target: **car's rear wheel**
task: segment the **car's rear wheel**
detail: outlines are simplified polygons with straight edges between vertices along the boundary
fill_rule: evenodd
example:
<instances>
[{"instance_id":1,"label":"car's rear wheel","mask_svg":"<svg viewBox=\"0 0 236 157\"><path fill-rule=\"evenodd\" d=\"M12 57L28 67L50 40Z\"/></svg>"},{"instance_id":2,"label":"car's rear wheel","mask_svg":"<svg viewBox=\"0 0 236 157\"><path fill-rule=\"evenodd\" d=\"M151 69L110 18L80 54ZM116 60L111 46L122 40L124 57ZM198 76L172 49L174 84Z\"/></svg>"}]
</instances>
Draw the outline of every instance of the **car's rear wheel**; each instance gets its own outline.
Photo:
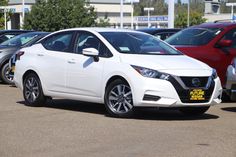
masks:
<instances>
[{"instance_id":1,"label":"car's rear wheel","mask_svg":"<svg viewBox=\"0 0 236 157\"><path fill-rule=\"evenodd\" d=\"M185 107L179 108L179 112L180 111L184 114L190 116L195 116L204 114L210 107L211 106L207 106L205 107Z\"/></svg>"},{"instance_id":2,"label":"car's rear wheel","mask_svg":"<svg viewBox=\"0 0 236 157\"><path fill-rule=\"evenodd\" d=\"M1 71L1 77L3 82L9 84L13 84L13 78L10 74L10 70L9 63L7 63L3 65Z\"/></svg>"},{"instance_id":3,"label":"car's rear wheel","mask_svg":"<svg viewBox=\"0 0 236 157\"><path fill-rule=\"evenodd\" d=\"M23 84L23 93L26 104L30 106L41 106L46 101L46 97L44 96L40 80L36 74L32 73L29 73L25 78Z\"/></svg>"},{"instance_id":4,"label":"car's rear wheel","mask_svg":"<svg viewBox=\"0 0 236 157\"><path fill-rule=\"evenodd\" d=\"M106 90L105 95L105 106L110 115L114 117L126 118L132 116L134 112L134 109L132 97L132 92L130 86L124 81L120 79L117 79L109 84Z\"/></svg>"}]
</instances>

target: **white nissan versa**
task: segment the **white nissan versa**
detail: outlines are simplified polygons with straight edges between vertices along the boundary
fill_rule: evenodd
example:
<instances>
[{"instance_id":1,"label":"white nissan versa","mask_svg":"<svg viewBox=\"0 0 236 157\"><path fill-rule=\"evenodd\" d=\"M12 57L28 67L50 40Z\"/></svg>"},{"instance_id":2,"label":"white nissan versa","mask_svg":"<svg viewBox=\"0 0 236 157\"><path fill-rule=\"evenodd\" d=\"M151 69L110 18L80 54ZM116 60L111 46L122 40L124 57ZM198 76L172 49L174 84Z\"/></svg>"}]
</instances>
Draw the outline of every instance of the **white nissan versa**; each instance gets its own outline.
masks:
<instances>
[{"instance_id":1,"label":"white nissan versa","mask_svg":"<svg viewBox=\"0 0 236 157\"><path fill-rule=\"evenodd\" d=\"M211 105L217 104L221 102L222 87L216 71L205 64L192 58L186 56L166 43L150 35L144 33L128 30L111 29L101 28L77 28L59 31L48 35L39 42L31 47L22 49L18 52L14 79L16 86L23 90L23 94L26 104L33 106L43 104L47 97L71 99L105 104L107 110L112 116L119 117L128 117L132 115L135 107L176 107L185 114L199 115L205 113Z\"/></svg>"}]
</instances>

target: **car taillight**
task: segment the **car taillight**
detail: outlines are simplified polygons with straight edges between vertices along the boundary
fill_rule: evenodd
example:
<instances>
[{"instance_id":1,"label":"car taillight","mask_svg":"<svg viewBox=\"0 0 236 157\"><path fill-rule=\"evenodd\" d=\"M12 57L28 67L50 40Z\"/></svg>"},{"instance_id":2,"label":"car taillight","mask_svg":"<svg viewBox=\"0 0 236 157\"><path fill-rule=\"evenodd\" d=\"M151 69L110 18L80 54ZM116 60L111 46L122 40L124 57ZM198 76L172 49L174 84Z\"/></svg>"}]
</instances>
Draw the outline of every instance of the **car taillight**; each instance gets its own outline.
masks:
<instances>
[{"instance_id":1,"label":"car taillight","mask_svg":"<svg viewBox=\"0 0 236 157\"><path fill-rule=\"evenodd\" d=\"M20 51L15 55L17 56L17 60L20 60L20 58L23 54L24 56L24 51Z\"/></svg>"}]
</instances>

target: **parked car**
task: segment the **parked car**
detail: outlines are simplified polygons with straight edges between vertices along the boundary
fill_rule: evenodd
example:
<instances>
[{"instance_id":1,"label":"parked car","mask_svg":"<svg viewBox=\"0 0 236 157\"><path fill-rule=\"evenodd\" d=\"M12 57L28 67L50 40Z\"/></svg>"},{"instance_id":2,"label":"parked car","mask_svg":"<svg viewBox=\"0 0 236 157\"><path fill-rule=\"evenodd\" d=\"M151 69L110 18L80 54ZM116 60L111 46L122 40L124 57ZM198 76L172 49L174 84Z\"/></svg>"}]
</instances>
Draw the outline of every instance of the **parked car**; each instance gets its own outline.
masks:
<instances>
[{"instance_id":1,"label":"parked car","mask_svg":"<svg viewBox=\"0 0 236 157\"><path fill-rule=\"evenodd\" d=\"M8 80L13 82L10 83L13 83L14 72L15 68L15 64L17 60L17 55L21 55L17 53L19 50L18 48L13 54L9 60L9 70L8 77L6 78L10 78ZM36 43L42 38L49 34L50 33L44 32L42 32L36 36L31 40L25 44L20 47L22 48L31 46Z\"/></svg>"},{"instance_id":2,"label":"parked car","mask_svg":"<svg viewBox=\"0 0 236 157\"><path fill-rule=\"evenodd\" d=\"M137 31L139 31L147 33L155 36L159 39L163 40L167 39L167 38L181 30L182 29L175 28L171 29L167 28L143 28L141 29L137 29Z\"/></svg>"},{"instance_id":3,"label":"parked car","mask_svg":"<svg viewBox=\"0 0 236 157\"><path fill-rule=\"evenodd\" d=\"M188 28L181 31L175 34L166 40L166 42L174 46L179 50L185 54L206 63L210 66L216 69L219 76L222 84L225 89L226 93L232 98L231 94L232 95L236 95L236 80L230 87L226 85L227 80L226 73L227 69L234 57L236 57L236 23L226 22L220 22L216 23L206 23Z\"/></svg>"},{"instance_id":4,"label":"parked car","mask_svg":"<svg viewBox=\"0 0 236 157\"><path fill-rule=\"evenodd\" d=\"M25 46L29 43L30 46L30 42L36 40L43 35L44 37L45 33L46 32L28 32L30 33L25 33L17 36L6 41L0 44L0 79L5 83L12 83L12 78L9 74L10 70L9 65L9 60L14 53L19 49Z\"/></svg>"},{"instance_id":5,"label":"parked car","mask_svg":"<svg viewBox=\"0 0 236 157\"><path fill-rule=\"evenodd\" d=\"M151 35L137 31L100 28L77 28L59 31L51 34L43 39L33 46L21 49L21 56L18 57L14 78L15 85L22 90L26 104L33 106L42 105L47 97L57 97L76 100L100 103L104 103L109 114L116 117L128 117L132 115L135 107L179 107L179 110L186 114L196 115L205 113L211 105L220 103L222 91L220 80L215 70L211 68L206 64L184 55L169 45Z\"/></svg>"},{"instance_id":6,"label":"parked car","mask_svg":"<svg viewBox=\"0 0 236 157\"><path fill-rule=\"evenodd\" d=\"M13 37L24 33L30 32L32 31L24 30L0 30L0 43L4 42L4 41L8 40Z\"/></svg>"}]
</instances>

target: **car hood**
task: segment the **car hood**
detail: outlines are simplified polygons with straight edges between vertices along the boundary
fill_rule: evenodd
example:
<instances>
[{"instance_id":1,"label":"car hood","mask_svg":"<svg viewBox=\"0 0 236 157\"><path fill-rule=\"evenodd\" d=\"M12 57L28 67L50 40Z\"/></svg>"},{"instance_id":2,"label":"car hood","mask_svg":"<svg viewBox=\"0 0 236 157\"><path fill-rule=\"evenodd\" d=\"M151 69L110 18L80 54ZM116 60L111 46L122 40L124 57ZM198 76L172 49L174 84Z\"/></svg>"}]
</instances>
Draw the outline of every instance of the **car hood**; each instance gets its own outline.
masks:
<instances>
[{"instance_id":1,"label":"car hood","mask_svg":"<svg viewBox=\"0 0 236 157\"><path fill-rule=\"evenodd\" d=\"M121 62L123 62L132 65L148 68L175 75L180 76L209 76L212 74L212 70L209 66L204 63L197 60L189 57L185 55L141 55L121 54Z\"/></svg>"}]
</instances>

